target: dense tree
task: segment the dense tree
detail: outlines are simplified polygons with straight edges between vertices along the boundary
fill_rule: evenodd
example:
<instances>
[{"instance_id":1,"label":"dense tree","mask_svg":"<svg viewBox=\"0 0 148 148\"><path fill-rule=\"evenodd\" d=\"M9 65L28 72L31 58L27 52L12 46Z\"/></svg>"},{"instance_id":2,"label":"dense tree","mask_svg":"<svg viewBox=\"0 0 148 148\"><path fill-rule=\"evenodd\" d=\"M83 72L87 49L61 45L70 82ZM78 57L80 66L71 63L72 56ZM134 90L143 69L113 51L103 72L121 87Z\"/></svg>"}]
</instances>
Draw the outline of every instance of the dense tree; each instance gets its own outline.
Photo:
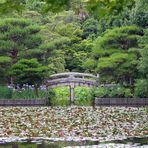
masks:
<instances>
[{"instance_id":1,"label":"dense tree","mask_svg":"<svg viewBox=\"0 0 148 148\"><path fill-rule=\"evenodd\" d=\"M139 47L138 43L138 39L142 34L141 30L138 27L134 26L125 26L127 27L115 28L112 30L107 30L102 37L98 37L95 42L92 53L92 56L95 62L91 62L93 61L91 60L86 61L87 65L85 64L88 69L94 68L95 66L95 71L100 73L102 78L101 78L103 82L110 82L112 81L124 83L124 82L133 84L133 79L136 75L137 68L136 70L136 68L138 56L137 51L132 48L137 48Z\"/></svg>"},{"instance_id":2,"label":"dense tree","mask_svg":"<svg viewBox=\"0 0 148 148\"><path fill-rule=\"evenodd\" d=\"M34 6L35 5L37 5L40 9L40 7L45 11L47 12L48 11L58 12L64 10L68 10L71 8L72 4L75 4L75 1L78 3L82 2L85 6L86 5L89 12L94 14L98 16L103 16L110 13L114 12L118 13L122 11L125 6L131 4L131 2L134 2L134 0L130 1L126 0L116 0L112 1L106 0L86 0L88 1L82 0L76 1L76 0L72 0L72 2L69 0L40 0L38 1L36 0L32 2ZM2 0L0 3L0 13L2 14L14 11L22 11L26 6L29 1L27 0ZM30 4L31 6L31 3Z\"/></svg>"},{"instance_id":3,"label":"dense tree","mask_svg":"<svg viewBox=\"0 0 148 148\"><path fill-rule=\"evenodd\" d=\"M32 25L34 24L29 20L23 19L17 19L12 18L8 19L0 20L1 21L0 25L1 37L0 51L1 55L9 57L11 57L12 61L12 63L14 63L16 62L18 57L21 56L21 57L25 56L29 56L34 54L39 53L39 47L42 42L41 36L38 34L40 30L40 27L36 25ZM33 54L30 54L31 53Z\"/></svg>"},{"instance_id":4,"label":"dense tree","mask_svg":"<svg viewBox=\"0 0 148 148\"><path fill-rule=\"evenodd\" d=\"M83 37L86 38L90 37L95 38L97 36L98 30L98 21L96 19L92 18L89 18L87 19L82 23Z\"/></svg>"},{"instance_id":5,"label":"dense tree","mask_svg":"<svg viewBox=\"0 0 148 148\"><path fill-rule=\"evenodd\" d=\"M130 13L130 17L131 23L141 27L146 28L148 27L148 1L146 0L136 0L136 3L135 8L134 6Z\"/></svg>"},{"instance_id":6,"label":"dense tree","mask_svg":"<svg viewBox=\"0 0 148 148\"><path fill-rule=\"evenodd\" d=\"M98 17L99 15L99 17L107 15L111 15L112 13L117 14L123 11L126 5L127 6L131 6L134 2L134 0L129 1L127 0L96 0L98 1L94 0L87 0L86 2L88 10L93 14L91 15L94 15Z\"/></svg>"},{"instance_id":7,"label":"dense tree","mask_svg":"<svg viewBox=\"0 0 148 148\"><path fill-rule=\"evenodd\" d=\"M15 81L16 83L22 85L20 84L25 84L34 85L35 89L35 92L38 97L38 89L39 87L43 82L46 76L48 75L47 70L48 70L47 67L44 66L38 63L37 59L22 59L20 60L12 66L11 70L10 71L11 75L12 75L15 77Z\"/></svg>"},{"instance_id":8,"label":"dense tree","mask_svg":"<svg viewBox=\"0 0 148 148\"><path fill-rule=\"evenodd\" d=\"M25 7L25 1L23 0L1 0L0 3L0 14L4 14L12 12L11 13L13 12L11 11L22 11Z\"/></svg>"},{"instance_id":9,"label":"dense tree","mask_svg":"<svg viewBox=\"0 0 148 148\"><path fill-rule=\"evenodd\" d=\"M140 39L140 44L142 49L141 52L141 56L139 64L139 69L140 75L139 79L137 79L135 86L136 86L135 88L135 92L136 96L141 97L148 97L148 29L145 29L144 34L145 35L141 38Z\"/></svg>"},{"instance_id":10,"label":"dense tree","mask_svg":"<svg viewBox=\"0 0 148 148\"><path fill-rule=\"evenodd\" d=\"M40 35L38 34L40 30L40 27L34 24L29 20L23 19L7 18L9 19L1 19L0 22L0 36L1 34L0 41L0 65L3 70L1 70L5 73L10 66L16 63L18 59L23 58L33 58L35 57L41 60L43 59L44 51L40 50L40 48L39 47L42 42L42 39Z\"/></svg>"}]
</instances>

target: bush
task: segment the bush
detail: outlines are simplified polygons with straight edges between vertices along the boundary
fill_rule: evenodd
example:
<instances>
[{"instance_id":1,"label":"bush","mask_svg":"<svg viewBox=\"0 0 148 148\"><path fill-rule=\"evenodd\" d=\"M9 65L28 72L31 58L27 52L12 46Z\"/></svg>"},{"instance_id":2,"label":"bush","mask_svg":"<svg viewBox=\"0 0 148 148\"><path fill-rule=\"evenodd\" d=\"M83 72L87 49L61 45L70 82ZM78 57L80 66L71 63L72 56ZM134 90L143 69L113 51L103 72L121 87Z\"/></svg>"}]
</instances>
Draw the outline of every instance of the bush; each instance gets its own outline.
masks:
<instances>
[{"instance_id":1,"label":"bush","mask_svg":"<svg viewBox=\"0 0 148 148\"><path fill-rule=\"evenodd\" d=\"M53 89L53 90L55 94L56 95L52 98L51 99L51 105L56 106L68 106L70 102L69 99L69 95L70 97L69 92L69 87L61 87L57 88Z\"/></svg>"},{"instance_id":2,"label":"bush","mask_svg":"<svg viewBox=\"0 0 148 148\"><path fill-rule=\"evenodd\" d=\"M92 89L85 87L76 87L75 90L75 104L78 105L87 105L85 106L89 105L92 105L93 101L93 98Z\"/></svg>"},{"instance_id":3,"label":"bush","mask_svg":"<svg viewBox=\"0 0 148 148\"><path fill-rule=\"evenodd\" d=\"M124 93L125 89L123 86L118 85L113 87L112 87L110 91L109 96L112 98L117 97L121 98L124 97Z\"/></svg>"},{"instance_id":4,"label":"bush","mask_svg":"<svg viewBox=\"0 0 148 148\"><path fill-rule=\"evenodd\" d=\"M117 86L109 87L100 87L95 89L94 92L95 93L94 96L96 97L105 98L109 97L110 98L128 98L133 97L133 94L132 94L130 89L128 88L123 87L125 86L119 85L115 85Z\"/></svg>"},{"instance_id":5,"label":"bush","mask_svg":"<svg viewBox=\"0 0 148 148\"><path fill-rule=\"evenodd\" d=\"M103 97L108 97L109 91L109 89L105 87L97 87L99 88L95 88L94 91L94 96L96 97L105 98Z\"/></svg>"},{"instance_id":6,"label":"bush","mask_svg":"<svg viewBox=\"0 0 148 148\"><path fill-rule=\"evenodd\" d=\"M11 99L12 97L12 90L5 86L0 86L0 99Z\"/></svg>"},{"instance_id":7,"label":"bush","mask_svg":"<svg viewBox=\"0 0 148 148\"><path fill-rule=\"evenodd\" d=\"M131 89L127 88L126 88L124 92L124 97L127 98L132 98L133 96L132 91L131 93Z\"/></svg>"},{"instance_id":8,"label":"bush","mask_svg":"<svg viewBox=\"0 0 148 148\"><path fill-rule=\"evenodd\" d=\"M56 98L55 97L55 91L53 89L49 89L48 92L48 105L52 105L52 99Z\"/></svg>"},{"instance_id":9,"label":"bush","mask_svg":"<svg viewBox=\"0 0 148 148\"><path fill-rule=\"evenodd\" d=\"M148 80L146 79L140 79L136 81L134 94L135 94L136 97L145 98L147 98L148 96Z\"/></svg>"}]
</instances>

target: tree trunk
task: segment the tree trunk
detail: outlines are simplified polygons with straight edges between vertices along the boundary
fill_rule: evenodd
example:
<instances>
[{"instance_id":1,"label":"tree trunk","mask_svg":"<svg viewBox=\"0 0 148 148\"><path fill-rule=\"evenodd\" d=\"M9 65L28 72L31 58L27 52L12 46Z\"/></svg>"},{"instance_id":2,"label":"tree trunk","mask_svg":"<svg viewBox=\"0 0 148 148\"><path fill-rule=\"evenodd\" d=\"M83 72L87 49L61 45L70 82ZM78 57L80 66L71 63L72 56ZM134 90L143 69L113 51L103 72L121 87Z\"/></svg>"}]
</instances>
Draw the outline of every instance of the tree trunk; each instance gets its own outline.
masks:
<instances>
[{"instance_id":1,"label":"tree trunk","mask_svg":"<svg viewBox=\"0 0 148 148\"><path fill-rule=\"evenodd\" d=\"M12 49L14 50L10 51L11 62L11 66L15 64L17 61L18 54L18 50L16 49ZM14 86L14 82L15 78L12 76L10 77L11 81L11 86Z\"/></svg>"},{"instance_id":2,"label":"tree trunk","mask_svg":"<svg viewBox=\"0 0 148 148\"><path fill-rule=\"evenodd\" d=\"M39 94L38 87L39 86L35 85L35 93L36 97L39 97Z\"/></svg>"}]
</instances>

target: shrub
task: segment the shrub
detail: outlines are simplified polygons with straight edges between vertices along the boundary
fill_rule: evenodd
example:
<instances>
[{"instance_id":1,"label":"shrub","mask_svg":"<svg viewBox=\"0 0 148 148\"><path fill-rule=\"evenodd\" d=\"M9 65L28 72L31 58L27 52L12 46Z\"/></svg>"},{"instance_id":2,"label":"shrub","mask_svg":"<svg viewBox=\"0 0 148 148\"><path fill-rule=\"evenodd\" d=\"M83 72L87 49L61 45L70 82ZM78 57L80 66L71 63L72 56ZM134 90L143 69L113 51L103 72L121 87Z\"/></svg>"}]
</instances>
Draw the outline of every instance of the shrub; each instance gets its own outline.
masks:
<instances>
[{"instance_id":1,"label":"shrub","mask_svg":"<svg viewBox=\"0 0 148 148\"><path fill-rule=\"evenodd\" d=\"M134 93L136 97L138 97L143 98L141 97L146 98L148 97L148 80L144 79L140 79L136 81Z\"/></svg>"},{"instance_id":2,"label":"shrub","mask_svg":"<svg viewBox=\"0 0 148 148\"><path fill-rule=\"evenodd\" d=\"M5 86L0 86L0 99L11 99L12 97L12 90Z\"/></svg>"},{"instance_id":3,"label":"shrub","mask_svg":"<svg viewBox=\"0 0 148 148\"><path fill-rule=\"evenodd\" d=\"M95 88L94 91L94 96L97 97L103 98L104 97L108 97L109 91L109 89L105 87L97 87L99 88Z\"/></svg>"},{"instance_id":4,"label":"shrub","mask_svg":"<svg viewBox=\"0 0 148 148\"><path fill-rule=\"evenodd\" d=\"M93 101L93 97L92 90L90 88L84 87L76 87L75 90L75 104L78 105L92 105Z\"/></svg>"},{"instance_id":5,"label":"shrub","mask_svg":"<svg viewBox=\"0 0 148 148\"><path fill-rule=\"evenodd\" d=\"M109 94L110 97L120 97L118 98L124 97L124 93L125 89L123 86L118 85L113 87L112 87Z\"/></svg>"},{"instance_id":6,"label":"shrub","mask_svg":"<svg viewBox=\"0 0 148 148\"><path fill-rule=\"evenodd\" d=\"M94 90L94 96L96 97L105 98L103 97L108 98L106 97L113 98L119 98L117 97L122 98L129 97L127 98L132 97L133 97L133 94L132 94L130 89L128 88L123 87L125 86L119 85L115 85L117 86L109 87L99 87Z\"/></svg>"},{"instance_id":7,"label":"shrub","mask_svg":"<svg viewBox=\"0 0 148 148\"><path fill-rule=\"evenodd\" d=\"M52 105L52 99L55 99L55 91L53 89L49 89L48 92L48 105Z\"/></svg>"},{"instance_id":8,"label":"shrub","mask_svg":"<svg viewBox=\"0 0 148 148\"><path fill-rule=\"evenodd\" d=\"M70 101L69 100L69 88L67 87L61 87L57 88L53 89L53 90L55 94L56 95L52 98L51 99L51 105L56 106L68 106Z\"/></svg>"},{"instance_id":9,"label":"shrub","mask_svg":"<svg viewBox=\"0 0 148 148\"><path fill-rule=\"evenodd\" d=\"M132 98L133 96L132 91L131 93L131 89L127 88L126 88L124 92L124 97L127 98Z\"/></svg>"},{"instance_id":10,"label":"shrub","mask_svg":"<svg viewBox=\"0 0 148 148\"><path fill-rule=\"evenodd\" d=\"M110 97L114 97L117 98L115 97L124 98L128 98L133 97L133 94L132 94L130 89L129 88L125 88L125 87L121 85L117 85L117 86L112 87L109 94Z\"/></svg>"}]
</instances>

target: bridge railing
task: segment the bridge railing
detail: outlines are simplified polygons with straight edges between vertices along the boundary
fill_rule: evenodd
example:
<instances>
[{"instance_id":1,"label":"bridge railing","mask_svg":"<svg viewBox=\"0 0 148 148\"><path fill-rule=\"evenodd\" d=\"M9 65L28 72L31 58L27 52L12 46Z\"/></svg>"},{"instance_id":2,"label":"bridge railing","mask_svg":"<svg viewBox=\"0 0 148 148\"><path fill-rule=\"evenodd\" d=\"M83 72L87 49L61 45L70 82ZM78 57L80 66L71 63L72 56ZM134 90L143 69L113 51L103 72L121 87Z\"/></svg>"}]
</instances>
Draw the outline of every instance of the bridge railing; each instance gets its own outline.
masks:
<instances>
[{"instance_id":1,"label":"bridge railing","mask_svg":"<svg viewBox=\"0 0 148 148\"><path fill-rule=\"evenodd\" d=\"M97 76L90 74L85 73L71 72L66 72L68 73L64 73L54 74L50 76L50 79L63 78L71 77L78 78L90 78L97 79Z\"/></svg>"},{"instance_id":2,"label":"bridge railing","mask_svg":"<svg viewBox=\"0 0 148 148\"><path fill-rule=\"evenodd\" d=\"M55 87L59 85L57 84L63 84L63 86L68 85L70 85L70 83L76 84L76 86L79 84L84 84L85 87L85 84L89 86L94 86L99 82L98 78L99 79L97 76L90 74L83 73L71 72L67 72L69 73L65 73L55 74L50 76L49 81L48 79L46 84L48 87L52 86L50 87Z\"/></svg>"}]
</instances>

